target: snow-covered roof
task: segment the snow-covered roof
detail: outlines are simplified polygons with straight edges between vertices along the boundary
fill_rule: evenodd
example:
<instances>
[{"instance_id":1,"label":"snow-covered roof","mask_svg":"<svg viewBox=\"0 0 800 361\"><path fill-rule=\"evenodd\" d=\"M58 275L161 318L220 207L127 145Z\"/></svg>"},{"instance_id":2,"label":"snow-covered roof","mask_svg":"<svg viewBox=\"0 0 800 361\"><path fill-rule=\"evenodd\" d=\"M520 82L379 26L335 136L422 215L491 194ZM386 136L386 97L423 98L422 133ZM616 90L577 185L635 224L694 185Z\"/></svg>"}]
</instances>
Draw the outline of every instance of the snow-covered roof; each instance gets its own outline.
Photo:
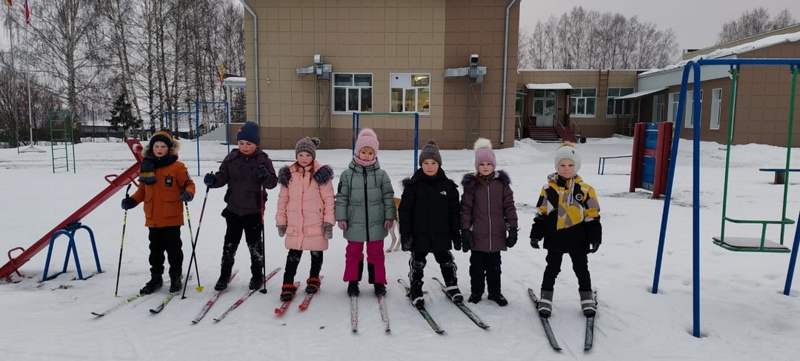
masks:
<instances>
[{"instance_id":1,"label":"snow-covered roof","mask_svg":"<svg viewBox=\"0 0 800 361\"><path fill-rule=\"evenodd\" d=\"M530 90L569 90L574 88L568 83L526 83L526 88Z\"/></svg>"},{"instance_id":2,"label":"snow-covered roof","mask_svg":"<svg viewBox=\"0 0 800 361\"><path fill-rule=\"evenodd\" d=\"M684 67L690 61L696 61L702 59L712 59L730 57L735 57L736 55L772 46L783 43L795 42L800 40L800 31L795 33L783 34L766 37L761 39L727 48L718 49L710 53L696 56L690 59L684 60L660 69L651 69L640 74L640 77Z\"/></svg>"}]
</instances>

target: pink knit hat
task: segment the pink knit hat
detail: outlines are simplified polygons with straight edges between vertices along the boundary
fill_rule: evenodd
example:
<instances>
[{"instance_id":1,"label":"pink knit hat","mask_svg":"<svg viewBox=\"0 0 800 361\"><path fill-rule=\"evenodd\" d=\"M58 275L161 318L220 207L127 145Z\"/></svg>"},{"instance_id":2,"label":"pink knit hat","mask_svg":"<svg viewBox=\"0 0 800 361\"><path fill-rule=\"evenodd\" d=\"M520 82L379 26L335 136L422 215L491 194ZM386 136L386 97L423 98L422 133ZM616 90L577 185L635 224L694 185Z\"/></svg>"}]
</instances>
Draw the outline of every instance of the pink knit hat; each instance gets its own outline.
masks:
<instances>
[{"instance_id":1,"label":"pink knit hat","mask_svg":"<svg viewBox=\"0 0 800 361\"><path fill-rule=\"evenodd\" d=\"M486 162L490 163L494 167L496 167L496 160L495 155L492 150L491 141L485 138L478 138L474 144L475 154L475 162L474 164L477 171L480 164Z\"/></svg>"},{"instance_id":2,"label":"pink knit hat","mask_svg":"<svg viewBox=\"0 0 800 361\"><path fill-rule=\"evenodd\" d=\"M376 157L379 149L379 142L376 134L372 129L368 128L363 128L359 133L358 138L355 145L355 151L356 157L360 152L363 147L368 147L372 148Z\"/></svg>"}]
</instances>

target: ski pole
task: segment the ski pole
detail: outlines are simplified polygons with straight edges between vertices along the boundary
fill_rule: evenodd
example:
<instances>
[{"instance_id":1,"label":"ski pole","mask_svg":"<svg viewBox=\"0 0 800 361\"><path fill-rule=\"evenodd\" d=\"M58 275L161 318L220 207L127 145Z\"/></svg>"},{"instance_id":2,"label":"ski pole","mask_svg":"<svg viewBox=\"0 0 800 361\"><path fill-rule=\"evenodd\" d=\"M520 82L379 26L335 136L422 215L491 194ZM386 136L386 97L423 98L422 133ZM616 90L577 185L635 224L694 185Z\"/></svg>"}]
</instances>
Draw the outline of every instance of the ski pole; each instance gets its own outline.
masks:
<instances>
[{"instance_id":1,"label":"ski pole","mask_svg":"<svg viewBox=\"0 0 800 361\"><path fill-rule=\"evenodd\" d=\"M261 222L262 230L261 234L262 254L262 262L263 274L266 275L266 269L265 254L264 256L265 250L265 228L264 221L265 203L264 194L266 191L263 187L260 189L261 205ZM264 281L262 290L259 291L260 293L265 294L267 293L266 285L266 281Z\"/></svg>"},{"instance_id":2,"label":"ski pole","mask_svg":"<svg viewBox=\"0 0 800 361\"><path fill-rule=\"evenodd\" d=\"M192 254L190 258L190 262L187 271L187 277L184 283L184 288L182 296L182 299L185 298L186 287L188 286L189 278L191 271L192 263L194 263L197 277L198 285L196 288L197 292L202 292L203 288L200 283L199 270L197 264L195 260L196 240L193 236L190 215L189 211L188 202L184 202L185 206L187 220L190 236L190 242L192 246ZM203 205L203 211L205 206L205 199L207 199L208 192L208 188L207 188L205 197ZM200 222L202 222L202 210L201 215ZM199 227L198 229L198 236L199 234Z\"/></svg>"},{"instance_id":3,"label":"ski pole","mask_svg":"<svg viewBox=\"0 0 800 361\"><path fill-rule=\"evenodd\" d=\"M118 292L120 276L122 256L123 254L124 241L127 219L128 209L125 209L124 214L122 232L121 239L120 252L119 257L117 274L115 290L115 297L119 297ZM126 198L130 197L129 196L129 191L131 187L132 183L129 183L126 189Z\"/></svg>"}]
</instances>

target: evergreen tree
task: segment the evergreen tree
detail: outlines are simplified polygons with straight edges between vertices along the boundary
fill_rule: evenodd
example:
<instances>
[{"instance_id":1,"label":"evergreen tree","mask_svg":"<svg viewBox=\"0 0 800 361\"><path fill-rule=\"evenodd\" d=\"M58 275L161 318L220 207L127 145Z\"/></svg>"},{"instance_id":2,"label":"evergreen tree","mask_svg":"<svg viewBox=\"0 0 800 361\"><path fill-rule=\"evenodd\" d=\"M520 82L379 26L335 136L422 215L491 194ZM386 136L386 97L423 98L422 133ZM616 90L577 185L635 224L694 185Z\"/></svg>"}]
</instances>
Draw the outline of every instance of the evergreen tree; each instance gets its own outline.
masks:
<instances>
[{"instance_id":1,"label":"evergreen tree","mask_svg":"<svg viewBox=\"0 0 800 361\"><path fill-rule=\"evenodd\" d=\"M110 111L111 115L111 119L107 120L111 123L111 129L116 130L123 130L123 137L127 138L127 131L140 128L142 125L142 120L133 116L132 109L132 104L128 102L124 94L120 94Z\"/></svg>"}]
</instances>

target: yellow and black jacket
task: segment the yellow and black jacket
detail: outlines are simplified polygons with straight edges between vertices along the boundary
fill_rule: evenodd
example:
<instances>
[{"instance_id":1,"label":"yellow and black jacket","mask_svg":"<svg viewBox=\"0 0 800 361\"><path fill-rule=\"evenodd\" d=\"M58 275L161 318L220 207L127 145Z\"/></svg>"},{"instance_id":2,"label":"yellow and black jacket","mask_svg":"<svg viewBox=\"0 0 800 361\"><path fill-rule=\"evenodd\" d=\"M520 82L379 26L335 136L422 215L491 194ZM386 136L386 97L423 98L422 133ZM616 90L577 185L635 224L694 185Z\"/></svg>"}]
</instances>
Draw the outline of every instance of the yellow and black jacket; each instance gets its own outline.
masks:
<instances>
[{"instance_id":1,"label":"yellow and black jacket","mask_svg":"<svg viewBox=\"0 0 800 361\"><path fill-rule=\"evenodd\" d=\"M565 179L554 173L547 177L548 182L543 188L537 203L537 211L532 228L530 237L537 240L544 239L544 248L565 252L588 251L590 242L601 244L602 239L602 230L599 213L600 207L594 188L583 181L581 177L577 175L570 179Z\"/></svg>"}]
</instances>

